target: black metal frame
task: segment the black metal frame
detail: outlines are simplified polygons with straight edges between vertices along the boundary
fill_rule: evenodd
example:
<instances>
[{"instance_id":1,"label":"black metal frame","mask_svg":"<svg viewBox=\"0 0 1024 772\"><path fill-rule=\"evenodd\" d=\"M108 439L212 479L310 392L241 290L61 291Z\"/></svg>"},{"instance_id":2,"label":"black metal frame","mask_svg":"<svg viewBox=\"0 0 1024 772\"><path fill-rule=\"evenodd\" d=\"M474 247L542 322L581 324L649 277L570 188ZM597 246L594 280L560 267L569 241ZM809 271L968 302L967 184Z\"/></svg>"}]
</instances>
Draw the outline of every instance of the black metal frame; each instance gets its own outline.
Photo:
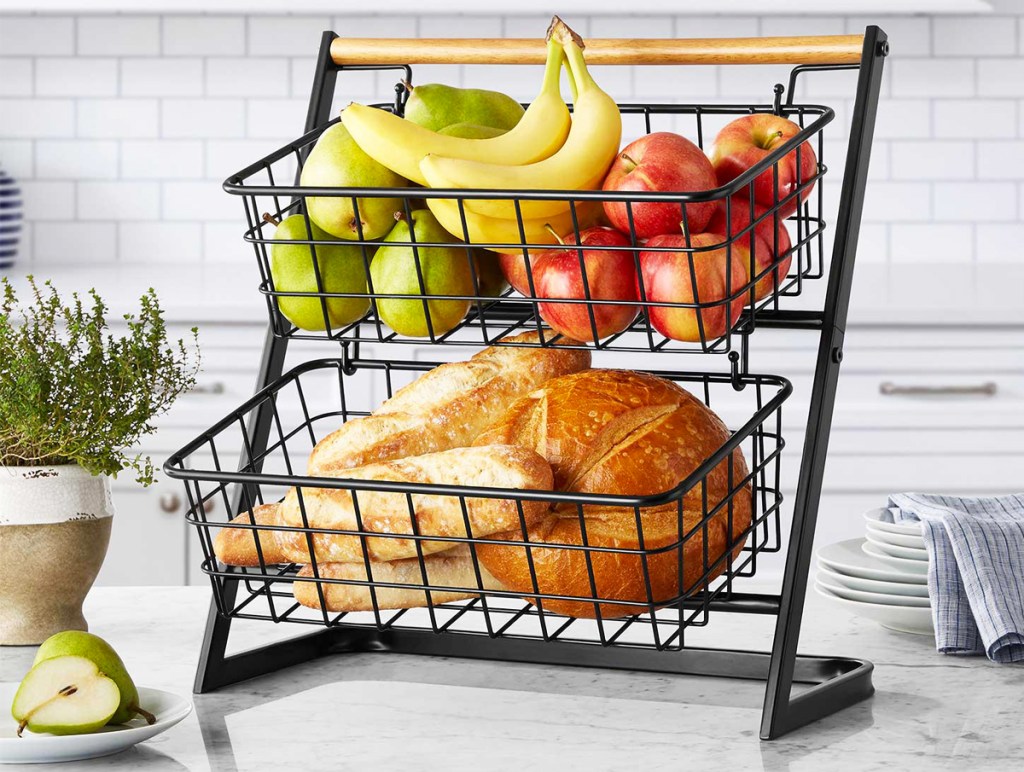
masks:
<instances>
[{"instance_id":1,"label":"black metal frame","mask_svg":"<svg viewBox=\"0 0 1024 772\"><path fill-rule=\"evenodd\" d=\"M872 695L871 663L856 658L807 656L796 653L840 364L852 277L884 57L889 53L886 35L874 25L866 30L831 263L823 311L788 311L775 307L745 311L745 317L764 327L807 330L819 333L819 345L782 590L780 594L747 595L732 593L707 605L729 611L778 615L772 652L684 647L676 650L578 645L557 641L478 636L442 635L423 630L331 627L302 637L228 656L225 651L232 620L217 603L233 604L239 586L247 581L245 573L205 566L222 585L210 609L194 690L202 693L318 657L340 652L383 651L766 680L766 689L760 736L770 740ZM310 133L327 122L337 74L342 69L332 63L329 50L334 33L324 33L305 126ZM271 303L272 324L267 334L257 381L258 393L279 380L282 374L289 335L279 334L285 322ZM266 449L273 427L273 406L267 401L254 403L245 432L250 461ZM256 499L260 482L286 482L290 479L255 476L250 472L236 477L231 512L239 512ZM169 461L165 468L170 476L188 479L189 475ZM794 697L793 684L813 685ZM732 353L734 379L737 375L737 352Z\"/></svg>"}]
</instances>

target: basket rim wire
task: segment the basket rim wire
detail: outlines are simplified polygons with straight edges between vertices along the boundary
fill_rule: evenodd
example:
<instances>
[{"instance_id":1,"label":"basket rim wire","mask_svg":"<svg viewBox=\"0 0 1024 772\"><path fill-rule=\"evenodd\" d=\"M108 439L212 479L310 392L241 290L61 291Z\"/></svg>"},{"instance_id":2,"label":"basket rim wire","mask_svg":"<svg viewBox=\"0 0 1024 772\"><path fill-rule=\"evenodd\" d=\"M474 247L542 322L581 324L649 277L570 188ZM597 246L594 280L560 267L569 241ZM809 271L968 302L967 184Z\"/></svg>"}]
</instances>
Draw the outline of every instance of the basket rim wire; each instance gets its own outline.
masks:
<instances>
[{"instance_id":1,"label":"basket rim wire","mask_svg":"<svg viewBox=\"0 0 1024 772\"><path fill-rule=\"evenodd\" d=\"M654 649L682 647L684 627L705 625L710 602L730 595L734 577L753 575L758 551L778 551L780 542L771 547L768 526L773 519L777 528L782 495L765 473L772 466L778 480L778 460L784 445L781 430L781 406L793 389L785 378L767 375L728 376L711 373L655 373L675 381L725 389L753 385L758 409L703 464L669 495L633 497L403 483L222 471L216 445L216 435L242 425L253 411L270 408L277 437L262 454L245 456L250 470L271 455L283 455L286 469L293 471L286 442L307 432L312 443L317 439L313 424L330 418L353 418L366 412L346 409L311 414L301 376L318 370L336 373L342 387L352 371L427 371L438 363L324 359L299 364L168 460L167 475L185 481L190 504L185 520L199 530L206 558L201 567L218 589L227 581L241 580L249 594L230 608L218 600L221 613L238 618L269 618L251 611L253 602L266 601L272 620L387 629L397 626L412 609L381 610L376 591L380 589L424 590L429 622L413 629L463 633L458 621L482 612L486 636L512 636L516 624L537 622L541 639L622 645L625 633L645 617ZM370 533L364 529L355 495L356 530L310 527L302 511L303 526L256 525L251 513L257 503L264 503L261 485L342 488L352 490L388 490L404 494L411 509L413 493L458 495L467 536L455 537L422 535L410 510L413 534ZM532 592L485 590L475 546L495 540L473 535L465 498L514 498L524 538L500 542L512 548L523 548L531 562ZM313 577L296 577L297 565L274 566L266 564L256 531L304 533L310 553L314 554L312 534L325 533L356 536L363 540L364 579L322 578L316 557L310 563ZM423 541L469 544L478 595L467 601L436 603L432 593L465 591L469 588L430 583L424 560ZM522 502L529 498L573 504L581 521L582 545L543 545L528 540ZM591 596L560 594L540 589L532 563L532 548L571 548L585 555ZM591 556L601 553L627 555L641 560L647 592L646 601L602 599L595 583ZM621 507L624 500L633 512L640 541L637 547L604 547L587 544L584 506L597 502ZM415 543L421 585L375 580L365 543L366 538L403 538ZM681 573L673 597L653 597L647 560L661 554L678 552L681 568L684 549L691 538L702 538L702 574L685 587ZM260 564L256 569L222 568L213 555L210 532L214 527L252 531ZM750 487L753 518L740 534L728 536L726 549L713 561L708 554L708 524L725 511L731 535L733 501L738 492ZM680 535L669 544L650 547L643 543L642 508L673 503L677 511ZM354 612L328 612L324 589L332 584L367 587L372 599L373 621L361 622L351 617ZM545 600L582 602L595 605L596 637L567 638L566 632L578 620L544 609ZM250 512L249 523L210 522L204 505L213 497L226 497L231 484L243 483L243 512ZM321 609L318 617L295 601L291 594L273 588L298 582L315 582ZM728 493L709 507L706 474L727 460ZM702 518L683 534L683 496L700 485ZM278 397L293 385L302 412L294 426L283 424ZM752 439L751 466L744 478L735 479L732 450ZM602 604L609 603L637 610L624 618L603 618ZM192 455L210 452L215 469L195 468ZM203 494L201 482L219 483L213 491ZM775 389L767 400L761 389ZM732 553L742 543L741 559Z\"/></svg>"}]
</instances>

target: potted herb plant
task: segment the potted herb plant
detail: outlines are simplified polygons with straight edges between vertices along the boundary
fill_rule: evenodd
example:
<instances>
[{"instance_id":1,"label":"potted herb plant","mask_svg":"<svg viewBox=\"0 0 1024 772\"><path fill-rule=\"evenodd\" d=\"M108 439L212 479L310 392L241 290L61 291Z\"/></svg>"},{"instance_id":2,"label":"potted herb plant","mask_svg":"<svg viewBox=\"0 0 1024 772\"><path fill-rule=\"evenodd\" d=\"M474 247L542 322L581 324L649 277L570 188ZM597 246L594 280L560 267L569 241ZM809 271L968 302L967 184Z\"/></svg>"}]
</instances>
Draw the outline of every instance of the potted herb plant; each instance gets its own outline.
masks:
<instances>
[{"instance_id":1,"label":"potted herb plant","mask_svg":"<svg viewBox=\"0 0 1024 772\"><path fill-rule=\"evenodd\" d=\"M106 319L107 308L94 289L86 302L76 293L66 305L48 281L42 288L29 276L29 301L20 305L13 284L3 278L0 311L0 645L37 644L59 630L87 629L81 606L105 558L113 513L109 479L128 469L143 486L153 483L152 459L131 450L142 437L154 432L153 418L166 411L178 396L193 387L199 362L195 328L190 343L168 340L163 314L153 289L143 295L138 315L125 315L123 333L113 335Z\"/></svg>"}]
</instances>

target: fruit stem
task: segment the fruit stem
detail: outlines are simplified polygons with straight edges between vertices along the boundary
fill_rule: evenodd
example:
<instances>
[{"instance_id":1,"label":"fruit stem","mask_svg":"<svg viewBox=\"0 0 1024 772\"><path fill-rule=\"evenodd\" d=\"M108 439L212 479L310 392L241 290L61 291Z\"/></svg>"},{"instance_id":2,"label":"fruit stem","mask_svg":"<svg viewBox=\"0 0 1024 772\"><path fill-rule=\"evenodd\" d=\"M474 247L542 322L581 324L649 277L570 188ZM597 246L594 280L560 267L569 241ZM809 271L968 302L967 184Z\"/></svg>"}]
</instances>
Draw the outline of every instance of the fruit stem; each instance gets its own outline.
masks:
<instances>
[{"instance_id":1,"label":"fruit stem","mask_svg":"<svg viewBox=\"0 0 1024 772\"><path fill-rule=\"evenodd\" d=\"M137 703L132 703L129 707L132 711L142 716L146 721L148 725L152 725L156 723L156 716L153 714L143 709Z\"/></svg>"},{"instance_id":2,"label":"fruit stem","mask_svg":"<svg viewBox=\"0 0 1024 772\"><path fill-rule=\"evenodd\" d=\"M546 41L554 40L564 47L571 43L573 43L581 49L585 48L585 44L581 36L573 30L558 16L554 14L546 34Z\"/></svg>"},{"instance_id":3,"label":"fruit stem","mask_svg":"<svg viewBox=\"0 0 1024 772\"><path fill-rule=\"evenodd\" d=\"M590 75L585 62L581 47L571 40L566 44L562 46L565 53L569 70L575 82L576 87L580 93L582 93L592 88L598 88L596 83Z\"/></svg>"},{"instance_id":4,"label":"fruit stem","mask_svg":"<svg viewBox=\"0 0 1024 772\"><path fill-rule=\"evenodd\" d=\"M560 76L562 63L564 59L564 52L559 44L554 41L549 41L547 46L548 50L545 67L545 71L542 83L541 93L544 93L560 91Z\"/></svg>"},{"instance_id":5,"label":"fruit stem","mask_svg":"<svg viewBox=\"0 0 1024 772\"><path fill-rule=\"evenodd\" d=\"M629 167L627 171L631 171L637 167L637 162L624 152L620 153L620 157L627 163Z\"/></svg>"},{"instance_id":6,"label":"fruit stem","mask_svg":"<svg viewBox=\"0 0 1024 772\"><path fill-rule=\"evenodd\" d=\"M28 722L27 718L20 721L16 733L17 738L21 738L24 730L27 726Z\"/></svg>"},{"instance_id":7,"label":"fruit stem","mask_svg":"<svg viewBox=\"0 0 1024 772\"><path fill-rule=\"evenodd\" d=\"M770 150L778 140L782 138L784 134L781 130L770 133L762 142L762 148L766 150Z\"/></svg>"},{"instance_id":8,"label":"fruit stem","mask_svg":"<svg viewBox=\"0 0 1024 772\"><path fill-rule=\"evenodd\" d=\"M276 219L269 213L263 213L262 220L267 223L275 226L275 227L280 225L280 220Z\"/></svg>"},{"instance_id":9,"label":"fruit stem","mask_svg":"<svg viewBox=\"0 0 1024 772\"><path fill-rule=\"evenodd\" d=\"M550 224L545 223L544 228L556 239L557 243L561 246L565 246L564 240L554 229Z\"/></svg>"}]
</instances>

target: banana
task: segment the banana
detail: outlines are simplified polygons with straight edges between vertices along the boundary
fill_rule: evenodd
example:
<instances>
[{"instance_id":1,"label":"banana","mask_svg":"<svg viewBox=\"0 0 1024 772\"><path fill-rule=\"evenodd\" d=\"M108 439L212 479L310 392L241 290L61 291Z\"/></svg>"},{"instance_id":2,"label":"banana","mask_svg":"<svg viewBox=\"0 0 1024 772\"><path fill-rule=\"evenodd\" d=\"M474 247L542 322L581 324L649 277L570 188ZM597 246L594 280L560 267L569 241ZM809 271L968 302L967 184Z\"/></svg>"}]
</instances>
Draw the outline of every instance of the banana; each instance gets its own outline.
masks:
<instances>
[{"instance_id":1,"label":"banana","mask_svg":"<svg viewBox=\"0 0 1024 772\"><path fill-rule=\"evenodd\" d=\"M492 163L433 154L426 156L419 167L431 188L488 188L508 190L576 190L597 187L618 153L622 126L618 106L595 82L587 70L581 47L569 32L563 34L563 48L578 94L568 138L558 151L546 159L529 164ZM515 218L514 202L510 200L468 199L465 206L473 212L490 217ZM522 216L531 219L555 216L566 211L568 204L565 200L521 201Z\"/></svg>"},{"instance_id":2,"label":"banana","mask_svg":"<svg viewBox=\"0 0 1024 772\"><path fill-rule=\"evenodd\" d=\"M383 110L353 103L341 111L341 120L361 149L375 160L400 175L423 185L428 184L420 169L421 159L430 154L459 159L486 161L498 158L509 164L530 164L550 156L561 148L570 131L571 117L560 92L560 75L563 49L556 41L549 41L547 60L541 91L514 128L502 135L485 139L468 139L439 134Z\"/></svg>"},{"instance_id":3,"label":"banana","mask_svg":"<svg viewBox=\"0 0 1024 772\"><path fill-rule=\"evenodd\" d=\"M426 198L427 205L444 229L457 238L473 244L510 244L519 246L487 248L492 251L510 254L523 254L523 244L544 245L559 243L559 237L573 232L574 227L570 210L552 217L532 219L524 218L522 235L516 219L494 218L464 209L466 227L464 231L457 201L452 199ZM581 231L598 223L603 209L598 201L576 201L577 224Z\"/></svg>"}]
</instances>

